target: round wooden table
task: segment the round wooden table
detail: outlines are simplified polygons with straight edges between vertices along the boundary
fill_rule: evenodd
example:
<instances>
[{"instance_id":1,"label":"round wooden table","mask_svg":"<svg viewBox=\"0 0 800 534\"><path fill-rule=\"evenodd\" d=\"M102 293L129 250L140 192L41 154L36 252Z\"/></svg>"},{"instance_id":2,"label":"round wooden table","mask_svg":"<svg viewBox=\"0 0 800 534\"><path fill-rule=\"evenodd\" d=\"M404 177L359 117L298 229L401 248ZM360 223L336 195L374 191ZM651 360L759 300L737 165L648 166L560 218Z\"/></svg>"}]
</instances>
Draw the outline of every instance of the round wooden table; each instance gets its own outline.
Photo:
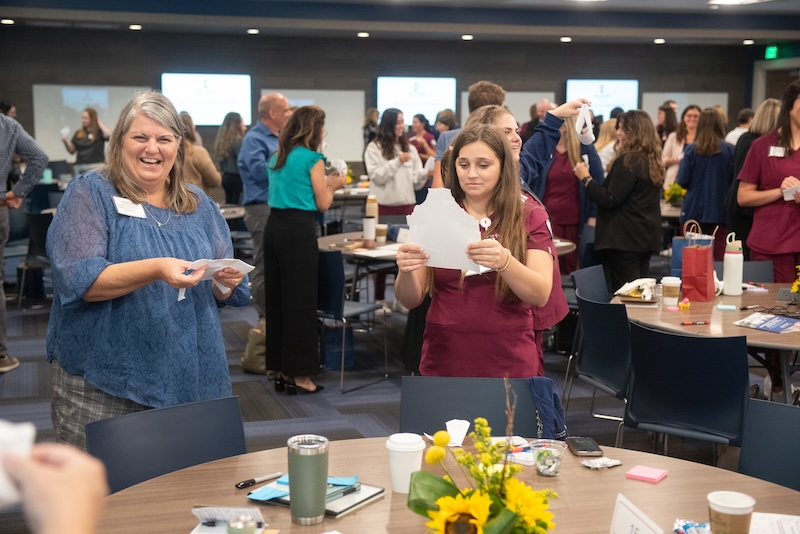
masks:
<instances>
[{"instance_id":1,"label":"round wooden table","mask_svg":"<svg viewBox=\"0 0 800 534\"><path fill-rule=\"evenodd\" d=\"M392 493L385 437L330 442L329 474L339 476L358 475L363 482L387 488L384 497L340 519L329 519L317 526L292 525L288 508L252 503L246 497L248 491L234 488L235 482L277 471L287 472L287 453L285 448L257 452L195 466L144 482L108 497L102 522L98 532L128 534L147 532L189 533L198 523L191 512L192 506L207 505L238 507L258 506L270 528L280 529L281 534L293 533L316 534L334 530L353 533L391 533L424 532L426 519L406 509L407 495ZM622 465L610 469L595 471L582 466L577 457L567 454L557 478L540 477L532 467L526 467L518 476L535 488L553 488L561 497L551 502L551 510L555 513L556 533L608 532L610 526L617 494L622 493L667 532L671 532L673 521L678 517L700 521L707 521L707 492L724 489L746 493L756 498L756 512L796 514L800 508L800 492L733 472L687 461L635 451L603 447L606 456L623 461ZM637 465L669 470L668 476L657 485L626 479L625 472ZM208 439L225 439L219 435Z\"/></svg>"}]
</instances>

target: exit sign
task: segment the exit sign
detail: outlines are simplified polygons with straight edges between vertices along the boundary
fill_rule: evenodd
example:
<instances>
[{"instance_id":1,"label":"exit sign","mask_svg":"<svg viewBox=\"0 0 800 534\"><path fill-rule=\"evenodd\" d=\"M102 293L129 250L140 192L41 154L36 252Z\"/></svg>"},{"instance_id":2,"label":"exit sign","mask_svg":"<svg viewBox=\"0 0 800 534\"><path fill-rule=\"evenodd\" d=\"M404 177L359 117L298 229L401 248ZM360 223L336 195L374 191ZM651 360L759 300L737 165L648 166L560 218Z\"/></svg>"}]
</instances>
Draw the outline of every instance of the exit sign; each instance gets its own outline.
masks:
<instances>
[{"instance_id":1,"label":"exit sign","mask_svg":"<svg viewBox=\"0 0 800 534\"><path fill-rule=\"evenodd\" d=\"M773 59L777 58L778 52L778 47L776 46L768 46L765 50L765 56L764 54L765 59Z\"/></svg>"}]
</instances>

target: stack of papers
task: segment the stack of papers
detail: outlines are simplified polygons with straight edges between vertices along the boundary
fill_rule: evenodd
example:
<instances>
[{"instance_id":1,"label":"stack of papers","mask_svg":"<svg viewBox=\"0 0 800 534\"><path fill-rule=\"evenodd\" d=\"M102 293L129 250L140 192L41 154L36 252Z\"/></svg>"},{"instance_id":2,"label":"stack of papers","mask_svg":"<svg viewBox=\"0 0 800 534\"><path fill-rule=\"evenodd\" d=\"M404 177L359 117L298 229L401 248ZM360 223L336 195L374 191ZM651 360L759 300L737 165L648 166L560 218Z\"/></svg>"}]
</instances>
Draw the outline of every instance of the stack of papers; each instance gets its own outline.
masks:
<instances>
[{"instance_id":1,"label":"stack of papers","mask_svg":"<svg viewBox=\"0 0 800 534\"><path fill-rule=\"evenodd\" d=\"M800 332L800 319L787 317L764 313L756 312L743 319L734 322L736 325L755 329L777 333L785 333Z\"/></svg>"}]
</instances>

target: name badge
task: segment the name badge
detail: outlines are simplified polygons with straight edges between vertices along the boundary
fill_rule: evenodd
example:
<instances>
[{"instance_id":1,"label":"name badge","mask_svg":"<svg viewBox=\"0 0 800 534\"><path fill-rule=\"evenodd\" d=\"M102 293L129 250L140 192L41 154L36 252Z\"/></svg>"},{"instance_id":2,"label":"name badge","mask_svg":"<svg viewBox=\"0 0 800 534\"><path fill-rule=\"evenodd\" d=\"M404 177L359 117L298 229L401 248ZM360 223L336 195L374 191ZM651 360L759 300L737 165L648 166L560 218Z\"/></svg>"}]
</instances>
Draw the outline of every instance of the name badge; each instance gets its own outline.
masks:
<instances>
[{"instance_id":1,"label":"name badge","mask_svg":"<svg viewBox=\"0 0 800 534\"><path fill-rule=\"evenodd\" d=\"M770 146L768 157L776 157L781 158L785 157L785 148L780 146Z\"/></svg>"},{"instance_id":2,"label":"name badge","mask_svg":"<svg viewBox=\"0 0 800 534\"><path fill-rule=\"evenodd\" d=\"M664 531L622 494L618 494L616 502L610 530L610 534L663 534Z\"/></svg>"},{"instance_id":3,"label":"name badge","mask_svg":"<svg viewBox=\"0 0 800 534\"><path fill-rule=\"evenodd\" d=\"M113 199L117 212L122 215L144 219L146 218L146 214L142 205L133 203L131 200L121 197L114 196Z\"/></svg>"}]
</instances>

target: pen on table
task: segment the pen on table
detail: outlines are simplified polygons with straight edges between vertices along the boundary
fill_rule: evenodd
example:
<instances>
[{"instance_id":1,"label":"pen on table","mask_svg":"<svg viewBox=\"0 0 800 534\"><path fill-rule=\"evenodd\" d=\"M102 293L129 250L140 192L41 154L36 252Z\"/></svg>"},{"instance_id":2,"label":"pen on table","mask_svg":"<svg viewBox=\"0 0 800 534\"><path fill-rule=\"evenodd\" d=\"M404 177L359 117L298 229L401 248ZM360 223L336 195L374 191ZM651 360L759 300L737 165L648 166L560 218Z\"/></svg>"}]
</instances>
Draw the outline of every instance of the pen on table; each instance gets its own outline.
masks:
<instances>
[{"instance_id":1,"label":"pen on table","mask_svg":"<svg viewBox=\"0 0 800 534\"><path fill-rule=\"evenodd\" d=\"M763 288L765 287L764 284L758 283L758 284L751 281L750 281L746 284L753 286Z\"/></svg>"},{"instance_id":2,"label":"pen on table","mask_svg":"<svg viewBox=\"0 0 800 534\"><path fill-rule=\"evenodd\" d=\"M747 305L749 306L744 306L740 307L740 311L742 311L754 309L758 308L758 305Z\"/></svg>"},{"instance_id":3,"label":"pen on table","mask_svg":"<svg viewBox=\"0 0 800 534\"><path fill-rule=\"evenodd\" d=\"M530 451L532 447L528 446L519 446L511 449L511 453L517 453L521 452Z\"/></svg>"},{"instance_id":4,"label":"pen on table","mask_svg":"<svg viewBox=\"0 0 800 534\"><path fill-rule=\"evenodd\" d=\"M246 480L236 483L235 487L239 489L243 489L254 485L259 483L278 478L284 474L281 472L276 472L267 475Z\"/></svg>"},{"instance_id":5,"label":"pen on table","mask_svg":"<svg viewBox=\"0 0 800 534\"><path fill-rule=\"evenodd\" d=\"M680 324L686 326L695 325L707 325L711 323L708 321L685 321Z\"/></svg>"}]
</instances>

